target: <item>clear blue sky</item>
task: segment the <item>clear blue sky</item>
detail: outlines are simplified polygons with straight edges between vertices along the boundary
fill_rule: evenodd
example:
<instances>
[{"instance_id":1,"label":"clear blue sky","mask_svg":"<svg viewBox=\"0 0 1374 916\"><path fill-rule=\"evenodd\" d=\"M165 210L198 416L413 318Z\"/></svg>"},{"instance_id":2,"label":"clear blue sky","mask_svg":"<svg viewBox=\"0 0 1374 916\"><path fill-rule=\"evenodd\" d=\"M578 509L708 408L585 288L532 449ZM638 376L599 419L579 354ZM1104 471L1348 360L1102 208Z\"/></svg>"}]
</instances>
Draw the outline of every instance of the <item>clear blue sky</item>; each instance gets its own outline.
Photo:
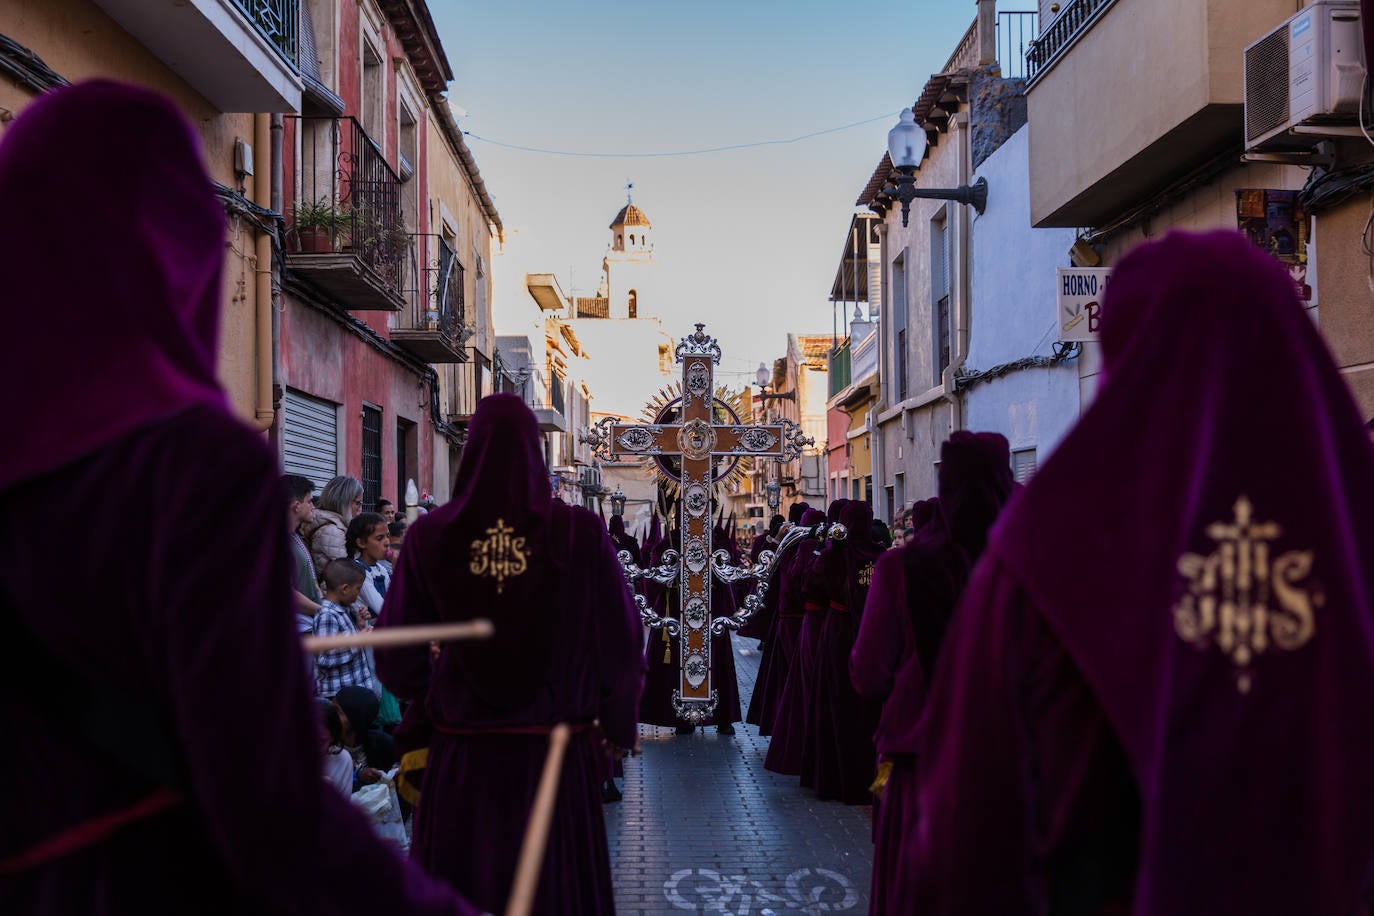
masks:
<instances>
[{"instance_id":1,"label":"clear blue sky","mask_svg":"<svg viewBox=\"0 0 1374 916\"><path fill-rule=\"evenodd\" d=\"M555 272L567 291L570 272L581 296L594 292L612 218L625 201L624 184L634 181L634 200L652 220L665 302L641 301L641 309L660 316L675 339L703 320L726 348L722 381L742 383L759 361L783 355L786 332L830 333L831 311L828 294L856 199L885 148L886 131L948 57L977 12L974 0L914 0L879 7L835 0L564 0L431 0L430 6L455 74L449 98L468 113L459 124L474 135L523 146L589 153L669 152L793 137L880 116L876 122L801 142L707 155L649 159L579 158L528 153L468 140L507 229L507 251L493 291L497 313L527 293L512 279L527 270ZM1006 9L1033 7L1030 0Z\"/></svg>"}]
</instances>

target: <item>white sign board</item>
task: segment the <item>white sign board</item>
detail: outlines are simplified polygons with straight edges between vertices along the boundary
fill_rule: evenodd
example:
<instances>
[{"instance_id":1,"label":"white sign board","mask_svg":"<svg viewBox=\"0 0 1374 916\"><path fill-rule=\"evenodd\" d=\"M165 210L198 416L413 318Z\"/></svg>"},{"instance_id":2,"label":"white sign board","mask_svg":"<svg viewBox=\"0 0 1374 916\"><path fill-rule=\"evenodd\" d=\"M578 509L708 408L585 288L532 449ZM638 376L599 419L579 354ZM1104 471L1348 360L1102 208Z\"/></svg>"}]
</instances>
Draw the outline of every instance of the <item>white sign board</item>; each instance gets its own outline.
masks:
<instances>
[{"instance_id":1,"label":"white sign board","mask_svg":"<svg viewBox=\"0 0 1374 916\"><path fill-rule=\"evenodd\" d=\"M1111 273L1111 268L1074 268L1057 269L1056 322L1060 342L1096 340L1101 314L1101 304Z\"/></svg>"}]
</instances>

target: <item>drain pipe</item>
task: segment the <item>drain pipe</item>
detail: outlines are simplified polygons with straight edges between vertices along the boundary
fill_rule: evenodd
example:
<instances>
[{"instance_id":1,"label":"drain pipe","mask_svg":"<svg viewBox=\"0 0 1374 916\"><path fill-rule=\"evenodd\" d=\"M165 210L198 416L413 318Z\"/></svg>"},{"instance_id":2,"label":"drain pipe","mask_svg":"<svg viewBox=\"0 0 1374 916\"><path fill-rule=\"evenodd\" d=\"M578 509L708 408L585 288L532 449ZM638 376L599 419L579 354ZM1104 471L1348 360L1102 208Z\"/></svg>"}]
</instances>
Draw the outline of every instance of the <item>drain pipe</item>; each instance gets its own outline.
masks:
<instances>
[{"instance_id":1,"label":"drain pipe","mask_svg":"<svg viewBox=\"0 0 1374 916\"><path fill-rule=\"evenodd\" d=\"M270 430L276 420L273 405L274 351L272 278L272 238L267 232L258 232L255 242L255 299L256 362L255 427L264 432ZM269 209L271 204L271 115L257 112L254 116L254 174L253 201L258 207Z\"/></svg>"},{"instance_id":2,"label":"drain pipe","mask_svg":"<svg viewBox=\"0 0 1374 916\"><path fill-rule=\"evenodd\" d=\"M971 207L960 205L952 209L951 215L956 233L958 257L952 260L956 275L951 289L956 299L954 314L954 327L955 352L942 377L945 391L944 397L951 407L951 431L965 429L965 421L962 396L957 390L955 374L966 364L969 352L971 325L971 225L973 216ZM958 133L959 181L961 185L969 184L971 177L971 148L968 112L964 111L955 115L954 123Z\"/></svg>"},{"instance_id":3,"label":"drain pipe","mask_svg":"<svg viewBox=\"0 0 1374 916\"><path fill-rule=\"evenodd\" d=\"M271 260L272 267L271 278L271 361L272 392L274 417L279 403L278 399L284 396L281 374L281 357L280 353L281 337L280 324L283 307L280 251L274 251ZM282 113L274 113L270 115L271 157L270 202L274 213L281 214L283 202L283 141L284 119ZM270 435L275 441L280 435L280 426L274 422ZM284 223L277 223L278 232L284 231ZM281 238L278 234L273 243L280 245Z\"/></svg>"}]
</instances>

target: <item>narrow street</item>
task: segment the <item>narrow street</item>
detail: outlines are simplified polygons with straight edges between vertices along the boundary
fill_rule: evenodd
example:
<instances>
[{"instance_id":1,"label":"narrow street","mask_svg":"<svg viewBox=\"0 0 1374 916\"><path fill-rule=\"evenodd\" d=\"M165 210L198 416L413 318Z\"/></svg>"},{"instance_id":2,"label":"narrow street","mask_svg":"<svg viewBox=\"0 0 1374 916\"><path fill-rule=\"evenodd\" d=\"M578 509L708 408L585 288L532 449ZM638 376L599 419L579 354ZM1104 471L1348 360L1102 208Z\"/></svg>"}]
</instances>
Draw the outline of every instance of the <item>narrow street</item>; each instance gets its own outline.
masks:
<instances>
[{"instance_id":1,"label":"narrow street","mask_svg":"<svg viewBox=\"0 0 1374 916\"><path fill-rule=\"evenodd\" d=\"M622 802L605 806L619 916L682 912L728 913L740 916L866 912L871 868L870 808L817 801L792 778L771 773L762 766L769 742L752 726L737 723L735 736L718 736L713 727L681 738L668 729L641 726L642 756L627 761ZM734 637L742 706L747 707L759 666L756 640Z\"/></svg>"}]
</instances>

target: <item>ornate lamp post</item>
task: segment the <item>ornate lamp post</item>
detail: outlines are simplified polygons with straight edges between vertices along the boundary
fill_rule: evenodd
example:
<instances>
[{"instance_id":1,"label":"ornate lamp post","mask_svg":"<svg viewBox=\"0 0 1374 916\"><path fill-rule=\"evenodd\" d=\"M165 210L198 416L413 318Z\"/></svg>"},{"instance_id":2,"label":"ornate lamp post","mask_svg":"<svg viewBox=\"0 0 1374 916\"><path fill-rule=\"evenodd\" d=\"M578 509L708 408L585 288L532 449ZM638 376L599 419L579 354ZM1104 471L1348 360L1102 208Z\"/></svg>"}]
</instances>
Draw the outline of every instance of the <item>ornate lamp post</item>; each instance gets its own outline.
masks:
<instances>
[{"instance_id":1,"label":"ornate lamp post","mask_svg":"<svg viewBox=\"0 0 1374 916\"><path fill-rule=\"evenodd\" d=\"M907 227L911 200L917 199L943 199L971 205L981 214L986 207L988 190L987 179L980 177L972 186L964 185L954 189L939 189L919 188L915 187L916 173L925 155L927 144L926 131L915 123L915 116L911 109L904 109L901 113L899 123L888 133L889 153L893 166L892 184L883 189L883 195L889 199L900 201L902 205L902 226Z\"/></svg>"},{"instance_id":2,"label":"ornate lamp post","mask_svg":"<svg viewBox=\"0 0 1374 916\"><path fill-rule=\"evenodd\" d=\"M612 508L613 517L622 517L624 513L626 501L626 497L618 484L615 491L610 497Z\"/></svg>"}]
</instances>

